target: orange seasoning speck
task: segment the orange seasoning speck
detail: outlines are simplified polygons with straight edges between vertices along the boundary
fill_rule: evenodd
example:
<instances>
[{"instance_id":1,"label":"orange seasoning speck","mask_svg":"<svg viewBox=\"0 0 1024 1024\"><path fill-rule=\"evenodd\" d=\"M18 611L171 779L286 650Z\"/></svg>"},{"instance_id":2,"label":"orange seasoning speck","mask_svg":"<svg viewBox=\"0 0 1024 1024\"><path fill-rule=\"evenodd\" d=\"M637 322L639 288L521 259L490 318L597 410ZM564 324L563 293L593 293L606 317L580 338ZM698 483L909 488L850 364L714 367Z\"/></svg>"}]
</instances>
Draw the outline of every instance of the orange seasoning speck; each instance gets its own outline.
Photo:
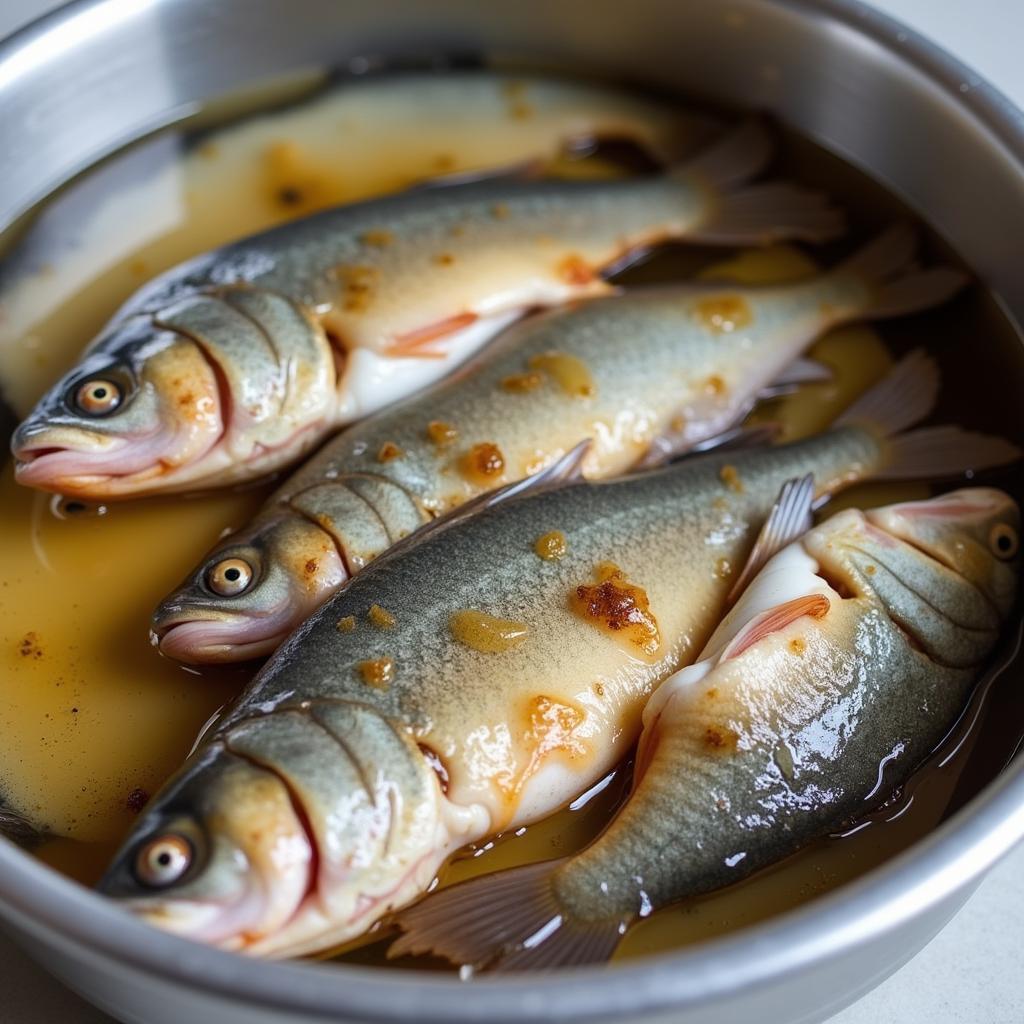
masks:
<instances>
[{"instance_id":1,"label":"orange seasoning speck","mask_svg":"<svg viewBox=\"0 0 1024 1024\"><path fill-rule=\"evenodd\" d=\"M347 615L338 620L336 627L339 632L351 632L355 630L356 626L355 616Z\"/></svg>"},{"instance_id":2,"label":"orange seasoning speck","mask_svg":"<svg viewBox=\"0 0 1024 1024\"><path fill-rule=\"evenodd\" d=\"M650 609L648 596L643 588L627 581L621 571L606 562L595 573L598 583L579 585L570 596L570 607L577 615L620 640L640 649L646 654L653 655L661 645L660 633L655 618Z\"/></svg>"},{"instance_id":3,"label":"orange seasoning speck","mask_svg":"<svg viewBox=\"0 0 1024 1024\"><path fill-rule=\"evenodd\" d=\"M537 388L543 381L541 374L536 372L526 372L505 377L501 382L501 386L504 390L514 393L527 393Z\"/></svg>"},{"instance_id":4,"label":"orange seasoning speck","mask_svg":"<svg viewBox=\"0 0 1024 1024\"><path fill-rule=\"evenodd\" d=\"M393 628L396 624L396 620L394 616L376 603L373 603L368 610L368 618L372 625L379 629L385 630Z\"/></svg>"},{"instance_id":5,"label":"orange seasoning speck","mask_svg":"<svg viewBox=\"0 0 1024 1024\"><path fill-rule=\"evenodd\" d=\"M574 355L557 351L550 351L532 356L528 362L531 369L549 374L566 394L581 398L592 397L596 392L596 387L589 369L583 361Z\"/></svg>"},{"instance_id":6,"label":"orange seasoning speck","mask_svg":"<svg viewBox=\"0 0 1024 1024\"><path fill-rule=\"evenodd\" d=\"M794 637L789 642L788 646L791 653L798 656L803 654L806 649L806 643L804 639L800 637Z\"/></svg>"},{"instance_id":7,"label":"orange seasoning speck","mask_svg":"<svg viewBox=\"0 0 1024 1024\"><path fill-rule=\"evenodd\" d=\"M702 300L696 304L695 310L697 318L705 328L715 333L731 333L752 323L753 315L749 305L743 297L738 295L715 295Z\"/></svg>"},{"instance_id":8,"label":"orange seasoning speck","mask_svg":"<svg viewBox=\"0 0 1024 1024\"><path fill-rule=\"evenodd\" d=\"M735 466L728 464L722 467L719 473L720 479L728 488L736 493L744 493L744 485Z\"/></svg>"},{"instance_id":9,"label":"orange seasoning speck","mask_svg":"<svg viewBox=\"0 0 1024 1024\"><path fill-rule=\"evenodd\" d=\"M486 653L502 653L522 643L527 637L529 631L526 624L518 621L502 619L474 609L463 609L453 613L449 619L449 629L456 640L473 649Z\"/></svg>"},{"instance_id":10,"label":"orange seasoning speck","mask_svg":"<svg viewBox=\"0 0 1024 1024\"><path fill-rule=\"evenodd\" d=\"M711 725L705 730L705 743L708 748L717 752L724 753L736 752L739 736L735 731L727 726Z\"/></svg>"},{"instance_id":11,"label":"orange seasoning speck","mask_svg":"<svg viewBox=\"0 0 1024 1024\"><path fill-rule=\"evenodd\" d=\"M591 266L578 254L570 253L561 260L556 267L556 276L567 284L581 286L591 283L597 276Z\"/></svg>"},{"instance_id":12,"label":"orange seasoning speck","mask_svg":"<svg viewBox=\"0 0 1024 1024\"><path fill-rule=\"evenodd\" d=\"M504 470L505 464L504 456L498 446L488 441L474 446L463 456L461 467L464 475L470 480L480 484L492 484L500 477Z\"/></svg>"},{"instance_id":13,"label":"orange seasoning speck","mask_svg":"<svg viewBox=\"0 0 1024 1024\"><path fill-rule=\"evenodd\" d=\"M394 239L393 233L385 229L371 229L362 234L361 239L365 245L376 247L385 247L391 244Z\"/></svg>"},{"instance_id":14,"label":"orange seasoning speck","mask_svg":"<svg viewBox=\"0 0 1024 1024\"><path fill-rule=\"evenodd\" d=\"M715 396L722 396L726 391L726 384L723 378L718 375L711 375L705 383L705 391L709 394Z\"/></svg>"},{"instance_id":15,"label":"orange seasoning speck","mask_svg":"<svg viewBox=\"0 0 1024 1024\"><path fill-rule=\"evenodd\" d=\"M433 260L436 265L443 266L450 266L454 264L455 258L453 254L447 252L443 252L435 255Z\"/></svg>"},{"instance_id":16,"label":"orange seasoning speck","mask_svg":"<svg viewBox=\"0 0 1024 1024\"><path fill-rule=\"evenodd\" d=\"M733 570L732 565L727 558L722 557L717 560L715 567L714 575L719 579L723 580L729 578L732 574Z\"/></svg>"},{"instance_id":17,"label":"orange seasoning speck","mask_svg":"<svg viewBox=\"0 0 1024 1024\"><path fill-rule=\"evenodd\" d=\"M512 213L506 203L497 203L492 206L491 211L493 217L498 220L505 220L509 218Z\"/></svg>"},{"instance_id":18,"label":"orange seasoning speck","mask_svg":"<svg viewBox=\"0 0 1024 1024\"><path fill-rule=\"evenodd\" d=\"M436 446L443 447L449 445L458 439L458 431L453 425L439 420L429 421L426 430L427 436Z\"/></svg>"},{"instance_id":19,"label":"orange seasoning speck","mask_svg":"<svg viewBox=\"0 0 1024 1024\"><path fill-rule=\"evenodd\" d=\"M404 454L401 448L392 442L388 441L383 444L380 448L377 455L377 462L384 463L397 459Z\"/></svg>"},{"instance_id":20,"label":"orange seasoning speck","mask_svg":"<svg viewBox=\"0 0 1024 1024\"><path fill-rule=\"evenodd\" d=\"M361 662L357 666L363 679L366 684L377 689L386 689L393 680L395 669L393 660L389 656Z\"/></svg>"},{"instance_id":21,"label":"orange seasoning speck","mask_svg":"<svg viewBox=\"0 0 1024 1024\"><path fill-rule=\"evenodd\" d=\"M560 531L555 530L545 534L537 539L534 546L535 553L544 560L559 560L567 554L567 543L565 535Z\"/></svg>"}]
</instances>

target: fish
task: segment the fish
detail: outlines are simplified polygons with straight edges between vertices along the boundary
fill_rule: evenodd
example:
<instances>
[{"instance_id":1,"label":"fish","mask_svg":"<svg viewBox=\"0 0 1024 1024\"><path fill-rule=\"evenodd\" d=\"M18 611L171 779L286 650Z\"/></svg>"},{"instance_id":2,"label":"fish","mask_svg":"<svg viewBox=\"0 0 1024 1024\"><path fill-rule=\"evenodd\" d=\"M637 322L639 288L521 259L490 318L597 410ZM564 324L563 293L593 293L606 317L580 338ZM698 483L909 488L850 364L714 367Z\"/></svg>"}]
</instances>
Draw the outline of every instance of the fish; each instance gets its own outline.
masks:
<instances>
[{"instance_id":1,"label":"fish","mask_svg":"<svg viewBox=\"0 0 1024 1024\"><path fill-rule=\"evenodd\" d=\"M664 680L645 708L632 792L596 841L575 855L486 876L451 887L404 912L393 954L431 952L465 965L502 971L541 969L606 961L631 925L661 907L738 881L878 806L926 759L956 722L1013 606L1019 573L1020 510L1009 494L989 488L967 488L932 499L868 510L846 509L808 531L769 559L711 637L697 662ZM813 488L790 491L809 520Z\"/></svg>"},{"instance_id":2,"label":"fish","mask_svg":"<svg viewBox=\"0 0 1024 1024\"><path fill-rule=\"evenodd\" d=\"M152 619L153 640L165 655L192 663L239 661L269 654L293 629L353 575L395 543L450 510L486 492L546 469L584 440L593 441L580 468L587 479L599 479L658 463L729 435L760 394L772 393L828 371L795 358L821 333L842 323L911 313L945 301L964 284L963 274L947 268L915 269L915 237L908 227L897 225L833 271L791 285L747 288L730 285L672 285L599 298L522 321L508 330L453 377L340 433L276 490L250 524L221 541L159 606Z\"/></svg>"},{"instance_id":3,"label":"fish","mask_svg":"<svg viewBox=\"0 0 1024 1024\"><path fill-rule=\"evenodd\" d=\"M630 477L547 486L510 485L511 496L468 514L460 509L395 547L356 576L291 634L240 695L202 734L193 753L146 806L98 886L130 912L160 928L251 956L299 956L329 949L351 938L424 891L447 856L463 844L543 818L603 777L637 738L643 706L658 683L694 657L721 617L733 567L743 564L784 480L811 472L819 498L865 477L953 474L1018 457L1018 450L1005 441L943 426L906 429L928 413L938 393L938 368L920 353L906 357L829 432L796 444L702 455ZM549 552L537 542L556 530L565 541Z\"/></svg>"},{"instance_id":4,"label":"fish","mask_svg":"<svg viewBox=\"0 0 1024 1024\"><path fill-rule=\"evenodd\" d=\"M824 240L842 231L842 217L822 196L782 182L743 185L762 168L774 148L765 124L751 120L686 163L656 175L611 181L495 180L418 190L323 211L198 256L154 279L127 301L67 375L48 392L11 437L17 480L26 485L94 501L227 486L262 477L298 459L332 431L439 379L528 309L610 292L606 274L638 253L669 239L725 245L766 243L782 238Z\"/></svg>"}]
</instances>

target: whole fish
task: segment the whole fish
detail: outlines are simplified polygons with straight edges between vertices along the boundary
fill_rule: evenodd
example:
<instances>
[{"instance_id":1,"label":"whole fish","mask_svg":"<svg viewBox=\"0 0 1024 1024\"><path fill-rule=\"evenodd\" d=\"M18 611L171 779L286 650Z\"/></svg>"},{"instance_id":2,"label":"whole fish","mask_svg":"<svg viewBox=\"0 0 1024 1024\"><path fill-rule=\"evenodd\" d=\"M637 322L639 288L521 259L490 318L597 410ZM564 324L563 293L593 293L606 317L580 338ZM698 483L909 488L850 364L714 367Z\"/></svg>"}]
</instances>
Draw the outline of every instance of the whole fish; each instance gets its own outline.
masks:
<instances>
[{"instance_id":1,"label":"whole fish","mask_svg":"<svg viewBox=\"0 0 1024 1024\"><path fill-rule=\"evenodd\" d=\"M89 498L112 498L228 484L257 477L293 461L332 430L438 379L527 309L609 291L602 273L639 251L670 238L726 244L761 243L784 237L823 239L840 230L840 219L820 197L782 183L738 187L761 168L773 149L763 125L750 122L685 165L651 177L602 182L496 181L420 190L321 212L205 254L154 279L124 305L75 367L42 400L12 437L18 480L31 486Z\"/></svg>"},{"instance_id":2,"label":"whole fish","mask_svg":"<svg viewBox=\"0 0 1024 1024\"><path fill-rule=\"evenodd\" d=\"M784 480L813 471L821 495L868 476L961 470L1016 456L1007 443L942 427L890 436L930 409L938 388L934 365L910 356L876 389L854 406L850 423L811 440L775 448L706 456L626 479L547 489L435 527L367 567L291 635L233 705L209 728L184 766L150 802L100 885L153 924L220 946L259 955L297 955L338 945L425 890L445 857L464 843L548 815L604 775L638 735L643 705L657 683L691 659L721 616L732 566L741 565ZM556 531L564 543L553 548L542 542Z\"/></svg>"},{"instance_id":3,"label":"whole fish","mask_svg":"<svg viewBox=\"0 0 1024 1024\"><path fill-rule=\"evenodd\" d=\"M445 891L402 914L405 932L392 952L438 952L458 963L515 970L607 960L630 924L670 902L733 883L877 805L925 759L956 721L1013 605L1019 567L1019 508L1001 491L979 488L869 511L844 510L772 557L716 631L698 662L664 681L646 708L633 792L599 839L575 856L478 878Z\"/></svg>"},{"instance_id":4,"label":"whole fish","mask_svg":"<svg viewBox=\"0 0 1024 1024\"><path fill-rule=\"evenodd\" d=\"M157 609L152 626L163 653L188 662L234 661L270 653L286 635L365 564L439 514L496 487L542 470L587 438L594 440L582 466L586 478L603 478L686 451L725 432L742 417L760 391L808 370L790 364L817 335L840 323L912 312L945 300L962 282L962 276L948 269L913 270L914 239L910 230L896 227L835 270L797 284L775 287L674 286L594 300L573 309L534 318L516 325L452 379L348 429L329 443L273 494L250 525L222 541Z\"/></svg>"}]
</instances>

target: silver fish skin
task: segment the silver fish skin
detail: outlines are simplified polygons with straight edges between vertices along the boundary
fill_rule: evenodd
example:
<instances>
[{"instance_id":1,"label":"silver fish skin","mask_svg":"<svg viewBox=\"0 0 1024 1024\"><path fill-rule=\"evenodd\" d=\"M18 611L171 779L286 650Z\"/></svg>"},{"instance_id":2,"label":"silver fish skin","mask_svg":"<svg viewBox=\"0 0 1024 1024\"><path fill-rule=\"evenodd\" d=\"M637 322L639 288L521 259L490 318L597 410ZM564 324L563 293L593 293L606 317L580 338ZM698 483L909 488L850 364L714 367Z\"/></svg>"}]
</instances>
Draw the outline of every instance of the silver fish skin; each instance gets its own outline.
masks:
<instances>
[{"instance_id":1,"label":"silver fish skin","mask_svg":"<svg viewBox=\"0 0 1024 1024\"><path fill-rule=\"evenodd\" d=\"M101 889L156 925L250 955L300 955L342 943L423 891L446 856L469 841L545 816L593 784L622 756L639 731L641 709L657 683L694 656L720 617L729 585L728 566L741 564L783 480L813 472L820 495L876 473L894 470L908 442L886 438L876 426L851 424L799 444L701 458L615 482L583 483L506 501L454 525L446 521L370 565L292 634L239 698L202 738L194 755L148 806L102 882ZM926 380L921 397L908 392L906 377L928 378L929 363L910 357L878 388L901 402L895 423L920 418L935 397ZM993 442L959 435L939 453L970 450L970 465L983 465ZM568 549L562 559L539 558L535 541L552 530L563 531ZM870 407L885 406L877 391L868 396ZM257 792L265 793L254 805L239 794ZM290 852L277 867L273 850Z\"/></svg>"},{"instance_id":2,"label":"silver fish skin","mask_svg":"<svg viewBox=\"0 0 1024 1024\"><path fill-rule=\"evenodd\" d=\"M18 479L29 486L90 498L112 498L225 485L265 475L299 457L332 430L437 380L527 309L609 291L602 273L635 252L671 238L734 244L767 242L782 237L825 239L842 229L838 216L821 198L782 184L737 187L763 165L772 148L762 125L751 122L685 165L651 177L602 182L496 181L416 191L323 211L205 254L158 277L128 301L74 367L41 401L11 439Z\"/></svg>"},{"instance_id":3,"label":"silver fish skin","mask_svg":"<svg viewBox=\"0 0 1024 1024\"><path fill-rule=\"evenodd\" d=\"M435 950L462 962L513 970L606 960L629 924L671 902L733 883L883 801L932 751L955 722L1013 606L1019 571L1019 509L1008 494L980 487L871 511L843 510L771 559L716 631L697 662L663 682L646 707L633 793L603 835L577 856L466 883L412 910L395 952ZM496 899L516 908L498 919L490 915ZM550 938L525 943L546 928Z\"/></svg>"},{"instance_id":4,"label":"silver fish skin","mask_svg":"<svg viewBox=\"0 0 1024 1024\"><path fill-rule=\"evenodd\" d=\"M531 318L511 328L451 379L355 425L329 442L270 497L251 524L221 542L157 609L152 625L162 653L189 662L236 661L270 653L284 637L356 572L397 542L441 514L487 491L543 470L584 440L593 441L582 468L588 479L601 479L690 450L738 423L762 389L778 379L806 346L827 329L852 320L906 314L944 301L964 282L960 274L940 267L922 272L913 267L915 240L907 228L891 229L835 270L790 286L754 287L686 284L595 299L573 308Z\"/></svg>"}]
</instances>

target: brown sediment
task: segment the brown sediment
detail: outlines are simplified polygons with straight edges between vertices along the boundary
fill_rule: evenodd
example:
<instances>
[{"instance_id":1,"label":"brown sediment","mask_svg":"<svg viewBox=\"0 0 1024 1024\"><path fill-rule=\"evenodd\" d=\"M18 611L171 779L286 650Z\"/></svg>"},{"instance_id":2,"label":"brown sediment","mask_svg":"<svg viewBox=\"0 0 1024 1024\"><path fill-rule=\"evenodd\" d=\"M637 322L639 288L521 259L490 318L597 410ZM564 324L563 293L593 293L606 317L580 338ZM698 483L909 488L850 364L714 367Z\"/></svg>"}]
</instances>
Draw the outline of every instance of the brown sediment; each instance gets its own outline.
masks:
<instances>
[{"instance_id":1,"label":"brown sediment","mask_svg":"<svg viewBox=\"0 0 1024 1024\"><path fill-rule=\"evenodd\" d=\"M544 560L557 560L563 558L567 552L567 545L566 538L563 532L555 530L547 533L538 538L534 546L535 553Z\"/></svg>"},{"instance_id":2,"label":"brown sediment","mask_svg":"<svg viewBox=\"0 0 1024 1024\"><path fill-rule=\"evenodd\" d=\"M19 652L22 657L38 659L43 656L43 652L40 642L39 635L34 631L29 631L23 637L19 645Z\"/></svg>"},{"instance_id":3,"label":"brown sediment","mask_svg":"<svg viewBox=\"0 0 1024 1024\"><path fill-rule=\"evenodd\" d=\"M449 629L456 640L473 649L485 653L501 653L519 645L527 638L529 631L528 626L523 622L499 618L475 609L463 609L453 613L449 619Z\"/></svg>"}]
</instances>

